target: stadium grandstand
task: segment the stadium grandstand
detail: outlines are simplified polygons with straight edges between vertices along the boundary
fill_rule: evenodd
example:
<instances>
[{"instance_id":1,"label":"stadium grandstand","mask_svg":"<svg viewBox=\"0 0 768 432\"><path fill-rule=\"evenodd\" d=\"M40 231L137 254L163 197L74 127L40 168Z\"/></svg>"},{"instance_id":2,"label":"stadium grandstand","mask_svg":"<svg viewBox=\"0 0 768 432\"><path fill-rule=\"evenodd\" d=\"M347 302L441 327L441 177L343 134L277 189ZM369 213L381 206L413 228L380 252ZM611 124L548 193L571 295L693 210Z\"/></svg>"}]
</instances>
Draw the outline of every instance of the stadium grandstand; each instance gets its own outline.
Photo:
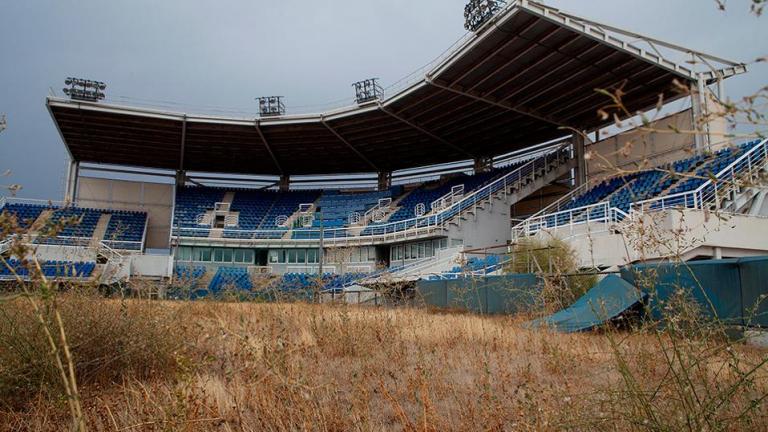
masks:
<instances>
[{"instance_id":1,"label":"stadium grandstand","mask_svg":"<svg viewBox=\"0 0 768 432\"><path fill-rule=\"evenodd\" d=\"M290 113L281 97L260 98L258 113L247 117L225 117L109 102L104 83L68 78L67 97L48 97L47 107L70 157L65 195L60 202L37 202L9 197L0 202L3 211L14 214L51 275L95 279L105 284L145 277L162 281L194 279L196 295L220 291L225 285L251 290L253 276L268 275L290 291L319 279L330 291L387 277L452 279L464 270L456 262L463 259L472 274L492 274L501 270L516 241L555 236L573 245L583 267L604 269L669 256L670 251L643 252L624 241L629 225L652 219L670 232L684 225L693 240L680 253L685 260L763 255L768 253L767 142L763 140L734 141L726 138L726 122L711 115L724 97L724 80L748 72L745 65L580 17L529 0L494 2L495 8L468 9L467 34L442 56L395 87L384 89L373 79L356 83L355 104L319 113ZM597 88L622 92L622 120L640 113L653 113L655 129L695 131L687 134L649 133L653 138L634 142L631 130L607 136L602 132L614 128L614 117L597 114L613 101ZM716 209L734 215L725 230L708 214ZM670 112L671 102L686 100L689 108ZM66 222L57 236L48 235L47 227ZM1 254L9 254L7 239L0 244ZM632 147L626 155L616 149Z\"/></svg>"}]
</instances>

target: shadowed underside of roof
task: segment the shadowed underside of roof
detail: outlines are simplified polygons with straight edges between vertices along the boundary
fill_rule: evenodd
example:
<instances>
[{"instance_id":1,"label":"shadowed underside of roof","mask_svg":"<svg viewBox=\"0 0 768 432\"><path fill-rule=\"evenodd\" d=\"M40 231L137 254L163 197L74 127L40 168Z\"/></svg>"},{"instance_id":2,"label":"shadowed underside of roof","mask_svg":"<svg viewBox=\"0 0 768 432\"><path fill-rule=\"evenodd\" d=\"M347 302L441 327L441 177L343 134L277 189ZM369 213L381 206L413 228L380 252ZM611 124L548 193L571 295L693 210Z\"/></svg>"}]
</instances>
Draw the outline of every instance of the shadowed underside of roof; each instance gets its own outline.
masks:
<instances>
[{"instance_id":1,"label":"shadowed underside of roof","mask_svg":"<svg viewBox=\"0 0 768 432\"><path fill-rule=\"evenodd\" d=\"M596 112L612 102L595 89L622 90L629 113L654 107L662 96L666 101L681 97L674 82L694 82L694 75L686 69L639 54L635 47L595 36L567 18L549 15L523 2L499 16L413 86L383 101L324 114L246 119L220 118L49 98L48 107L73 159L83 162L222 173L265 174L329 174L388 171L496 155L520 149L570 134L572 129L591 130L607 124Z\"/></svg>"}]
</instances>

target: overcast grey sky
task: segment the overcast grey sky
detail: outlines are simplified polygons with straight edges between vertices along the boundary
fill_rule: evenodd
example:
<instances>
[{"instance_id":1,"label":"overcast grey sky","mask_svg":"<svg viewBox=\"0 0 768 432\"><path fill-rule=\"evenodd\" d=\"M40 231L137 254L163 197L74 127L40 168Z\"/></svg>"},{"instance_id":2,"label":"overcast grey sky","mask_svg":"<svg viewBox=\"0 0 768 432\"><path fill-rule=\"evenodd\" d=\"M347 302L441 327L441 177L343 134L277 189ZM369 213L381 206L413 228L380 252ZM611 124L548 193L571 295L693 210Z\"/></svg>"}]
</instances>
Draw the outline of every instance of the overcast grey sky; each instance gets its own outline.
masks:
<instances>
[{"instance_id":1,"label":"overcast grey sky","mask_svg":"<svg viewBox=\"0 0 768 432\"><path fill-rule=\"evenodd\" d=\"M276 94L285 95L289 110L351 98L351 82L376 75L386 87L432 60L463 35L463 8L466 0L330 0L318 2L303 0L264 1L260 0L3 0L0 4L0 112L8 115L8 129L0 135L0 172L10 168L12 176L0 179L0 184L19 183L25 188L18 195L31 198L60 199L67 155L43 102L51 87L60 95L64 77L71 76L106 81L108 98L128 102L137 99L171 102L197 113L215 113L217 106L255 112L254 96ZM551 0L546 3L586 17L738 61L749 62L768 53L768 17L758 18L748 13L748 0L730 0L727 12L718 11L713 0ZM768 84L768 66L753 66L749 74L727 81L726 92L732 98L741 98Z\"/></svg>"}]
</instances>

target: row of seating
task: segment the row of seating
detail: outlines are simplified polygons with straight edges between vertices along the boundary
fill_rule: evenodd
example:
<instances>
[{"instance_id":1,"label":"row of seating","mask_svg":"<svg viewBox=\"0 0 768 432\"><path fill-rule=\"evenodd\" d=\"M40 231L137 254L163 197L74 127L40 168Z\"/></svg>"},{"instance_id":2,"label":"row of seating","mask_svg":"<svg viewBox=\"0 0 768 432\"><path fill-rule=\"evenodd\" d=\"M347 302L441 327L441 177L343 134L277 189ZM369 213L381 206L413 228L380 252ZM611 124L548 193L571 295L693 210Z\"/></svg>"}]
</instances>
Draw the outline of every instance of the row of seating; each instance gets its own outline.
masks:
<instances>
[{"instance_id":1,"label":"row of seating","mask_svg":"<svg viewBox=\"0 0 768 432\"><path fill-rule=\"evenodd\" d=\"M598 219L604 217L606 209L601 206L588 211L578 212L581 208L605 202L612 208L616 208L626 213L634 203L666 195L671 195L693 191L715 176L741 156L761 141L755 141L740 146L726 148L709 155L700 155L673 162L651 170L645 170L604 180L580 195L573 197L571 201L560 207L560 211L569 210L573 211L545 217L542 222L549 228L573 222L581 222L587 219ZM681 200L680 205L693 205L692 201Z\"/></svg>"},{"instance_id":2,"label":"row of seating","mask_svg":"<svg viewBox=\"0 0 768 432\"><path fill-rule=\"evenodd\" d=\"M86 279L91 277L96 266L96 262L80 262L58 261L45 261L40 263L41 270L43 275L48 278L75 278ZM6 278L18 276L24 278L28 278L32 272L30 270L30 263L15 259L8 259L6 264L0 264L0 277Z\"/></svg>"},{"instance_id":3,"label":"row of seating","mask_svg":"<svg viewBox=\"0 0 768 432\"><path fill-rule=\"evenodd\" d=\"M336 237L350 235L346 231L338 229L349 227L349 217L356 212L362 216L383 198L390 198L394 201L403 195L404 187L396 186L385 191L345 192L334 190L315 190L280 192L265 190L228 189L192 186L179 188L177 192L174 226L181 228L196 228L192 230L183 230L183 236L206 237L210 234L210 226L199 225L201 216L212 210L217 202L221 202L229 191L233 194L229 212L238 214L237 228L224 227L223 234L224 238L281 238L289 228L278 225L278 216L289 218L297 213L300 205L313 203L322 209L322 213L313 215L313 221L310 227L303 227L298 222L292 225L294 239L315 239L319 237L319 226L325 227L325 237ZM465 195L523 166L527 161L473 175L461 174L446 181L436 181L423 184L406 195L398 205L398 209L385 222L373 223L361 235L375 234L375 226L414 218L416 209L422 203L428 213L431 209L431 203L451 192L453 186L464 185Z\"/></svg>"},{"instance_id":4,"label":"row of seating","mask_svg":"<svg viewBox=\"0 0 768 432\"><path fill-rule=\"evenodd\" d=\"M100 239L114 242L113 247L120 249L140 250L148 218L147 213L143 212L75 207L57 207L59 206L19 203L11 203L5 205L0 212L6 212L15 216L20 227L27 229L46 211L51 212L45 225L41 227L41 234L45 235L37 239L36 243L64 245L82 245L84 238L86 242L93 236L101 215L107 214L111 215L104 237Z\"/></svg>"}]
</instances>

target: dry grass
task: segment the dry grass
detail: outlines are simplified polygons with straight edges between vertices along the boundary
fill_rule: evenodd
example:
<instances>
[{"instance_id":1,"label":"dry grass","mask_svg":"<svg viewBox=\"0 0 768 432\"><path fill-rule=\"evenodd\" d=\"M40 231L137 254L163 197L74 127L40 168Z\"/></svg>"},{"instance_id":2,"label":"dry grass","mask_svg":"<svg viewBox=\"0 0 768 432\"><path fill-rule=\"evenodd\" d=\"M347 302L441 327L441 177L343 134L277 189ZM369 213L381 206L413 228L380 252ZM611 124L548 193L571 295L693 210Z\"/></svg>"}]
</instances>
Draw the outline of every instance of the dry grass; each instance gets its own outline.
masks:
<instances>
[{"instance_id":1,"label":"dry grass","mask_svg":"<svg viewBox=\"0 0 768 432\"><path fill-rule=\"evenodd\" d=\"M186 341L186 347L176 351L174 367L136 371L124 363L100 379L79 377L86 422L92 430L478 430L553 430L564 429L621 430L675 428L692 429L686 410L661 354L670 341L651 334L604 334L566 335L524 330L516 318L434 313L409 309L374 309L299 304L149 303L134 301L128 308L157 311L151 322L164 332L173 332ZM758 400L768 393L767 371L760 369L745 386L739 386L723 407L711 407L718 422L712 428L766 430L766 409ZM41 393L19 409L3 404L0 422L5 430L65 430L69 422L66 406L60 399ZM717 391L716 386L740 380L739 371L764 360L766 353L739 346L732 355L709 355L706 367L717 380L703 378L693 386L703 395ZM657 394L648 398L652 411L636 409L637 394L626 384L627 370L633 377L642 377L639 390L645 394L655 389ZM120 302L95 300L77 307L112 310ZM713 348L718 342L689 342L691 353ZM136 328L137 335L157 335L148 327ZM757 408L746 416L738 415L757 402ZM144 347L138 337L124 340ZM659 418L643 418L651 411Z\"/></svg>"}]
</instances>

